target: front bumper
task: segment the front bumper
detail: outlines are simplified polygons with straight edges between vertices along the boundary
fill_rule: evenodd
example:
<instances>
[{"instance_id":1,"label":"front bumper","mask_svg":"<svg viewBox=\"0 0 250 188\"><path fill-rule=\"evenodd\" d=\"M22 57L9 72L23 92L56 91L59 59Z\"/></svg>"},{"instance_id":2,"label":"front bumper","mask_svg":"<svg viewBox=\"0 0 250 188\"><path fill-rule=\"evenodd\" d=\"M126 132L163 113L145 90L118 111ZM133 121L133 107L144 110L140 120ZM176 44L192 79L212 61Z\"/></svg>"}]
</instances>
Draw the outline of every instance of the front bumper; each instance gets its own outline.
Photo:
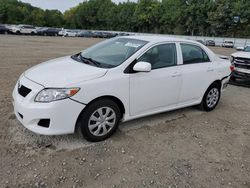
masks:
<instances>
[{"instance_id":1,"label":"front bumper","mask_svg":"<svg viewBox=\"0 0 250 188\"><path fill-rule=\"evenodd\" d=\"M85 105L81 104L70 99L68 99L47 103L42 103L34 102L34 99L38 92L42 90L44 87L22 76L19 81L20 85L23 85L32 90L26 97L21 96L18 91L18 83L15 87L13 93L13 100L14 112L18 120L28 129L38 134L45 135L54 135L69 134L74 133L77 119L82 110L84 109ZM37 124L44 119L49 119L50 121L48 127L44 127Z\"/></svg>"},{"instance_id":2,"label":"front bumper","mask_svg":"<svg viewBox=\"0 0 250 188\"><path fill-rule=\"evenodd\" d=\"M246 82L250 82L250 74L249 73L245 73L237 71L234 71L232 75L232 77L235 81L236 78L237 80Z\"/></svg>"}]
</instances>

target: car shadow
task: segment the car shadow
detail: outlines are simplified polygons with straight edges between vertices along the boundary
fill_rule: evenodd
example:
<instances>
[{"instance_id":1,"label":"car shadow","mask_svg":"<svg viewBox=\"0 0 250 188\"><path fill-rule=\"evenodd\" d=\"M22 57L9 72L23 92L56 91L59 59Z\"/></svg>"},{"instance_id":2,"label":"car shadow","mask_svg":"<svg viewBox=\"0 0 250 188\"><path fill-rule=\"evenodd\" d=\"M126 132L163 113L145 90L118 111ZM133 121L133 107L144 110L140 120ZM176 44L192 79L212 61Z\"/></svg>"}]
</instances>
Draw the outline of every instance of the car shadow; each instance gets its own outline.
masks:
<instances>
[{"instance_id":1,"label":"car shadow","mask_svg":"<svg viewBox=\"0 0 250 188\"><path fill-rule=\"evenodd\" d=\"M147 116L125 122L120 124L120 130L125 132L128 131L143 128L141 127L147 126L151 127L155 126L159 124L171 122L179 119L183 119L184 118L202 114L204 112L203 111L198 110L196 106L192 106L190 107L186 107L186 108L174 110Z\"/></svg>"},{"instance_id":2,"label":"car shadow","mask_svg":"<svg viewBox=\"0 0 250 188\"><path fill-rule=\"evenodd\" d=\"M8 136L10 136L11 141L16 144L20 144L27 148L31 150L41 150L56 151L65 149L70 150L89 147L94 145L98 143L92 143L87 141L79 134L75 133L75 134L55 136L49 136L39 135L30 131L25 128L21 124L14 116L14 114L11 114L9 119L7 123L8 129ZM193 116L199 115L203 113L203 112L199 110L195 107L187 107L187 108L171 111L140 118L126 122L120 124L119 129L117 135L120 135L121 139L118 139L117 136L111 137L110 140L117 141L121 140L124 137L121 135L126 135L128 132L146 127L153 127L163 123L168 123L180 119Z\"/></svg>"}]
</instances>

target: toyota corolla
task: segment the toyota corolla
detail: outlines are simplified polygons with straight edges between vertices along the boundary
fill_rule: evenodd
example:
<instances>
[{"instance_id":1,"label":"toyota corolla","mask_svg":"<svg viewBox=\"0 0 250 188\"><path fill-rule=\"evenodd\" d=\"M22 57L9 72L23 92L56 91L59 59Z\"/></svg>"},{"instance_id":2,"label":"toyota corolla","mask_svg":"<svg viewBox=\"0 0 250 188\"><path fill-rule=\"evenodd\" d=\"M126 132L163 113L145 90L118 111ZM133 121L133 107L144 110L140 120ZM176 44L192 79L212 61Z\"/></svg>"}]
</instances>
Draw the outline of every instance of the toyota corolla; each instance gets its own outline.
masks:
<instances>
[{"instance_id":1,"label":"toyota corolla","mask_svg":"<svg viewBox=\"0 0 250 188\"><path fill-rule=\"evenodd\" d=\"M77 54L52 60L38 65L24 72L20 77L13 91L13 97L14 111L17 118L26 128L36 133L44 135L51 135L70 134L79 130L88 141L101 141L111 136L115 131L121 121L125 121L149 115L195 105L206 111L212 111L218 103L221 95L221 91L226 87L233 68L229 61L218 58L214 53L201 43L183 39L154 36L126 36L103 41Z\"/></svg>"}]
</instances>

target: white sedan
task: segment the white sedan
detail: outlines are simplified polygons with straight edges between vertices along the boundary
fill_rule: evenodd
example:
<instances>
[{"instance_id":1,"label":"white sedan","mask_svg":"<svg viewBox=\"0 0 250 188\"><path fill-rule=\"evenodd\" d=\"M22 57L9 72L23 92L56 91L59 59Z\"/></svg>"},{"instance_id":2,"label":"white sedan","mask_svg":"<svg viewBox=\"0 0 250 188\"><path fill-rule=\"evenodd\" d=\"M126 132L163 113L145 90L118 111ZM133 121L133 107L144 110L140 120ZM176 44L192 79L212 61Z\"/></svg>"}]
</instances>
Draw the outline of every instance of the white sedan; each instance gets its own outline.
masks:
<instances>
[{"instance_id":1,"label":"white sedan","mask_svg":"<svg viewBox=\"0 0 250 188\"><path fill-rule=\"evenodd\" d=\"M58 36L69 37L76 37L77 35L80 31L76 30L63 30L65 29L61 30L58 34L60 35Z\"/></svg>"},{"instance_id":2,"label":"white sedan","mask_svg":"<svg viewBox=\"0 0 250 188\"><path fill-rule=\"evenodd\" d=\"M226 86L233 68L230 62L219 58L210 50L200 43L184 39L147 36L129 36L110 39L97 44L75 55L51 60L36 66L24 72L20 77L13 91L14 105L14 111L18 120L28 129L38 134L47 135L69 134L79 130L88 141L101 141L111 136L117 128L120 122L158 113L195 105L199 105L202 110L209 111L213 110L219 102L221 92Z\"/></svg>"}]
</instances>

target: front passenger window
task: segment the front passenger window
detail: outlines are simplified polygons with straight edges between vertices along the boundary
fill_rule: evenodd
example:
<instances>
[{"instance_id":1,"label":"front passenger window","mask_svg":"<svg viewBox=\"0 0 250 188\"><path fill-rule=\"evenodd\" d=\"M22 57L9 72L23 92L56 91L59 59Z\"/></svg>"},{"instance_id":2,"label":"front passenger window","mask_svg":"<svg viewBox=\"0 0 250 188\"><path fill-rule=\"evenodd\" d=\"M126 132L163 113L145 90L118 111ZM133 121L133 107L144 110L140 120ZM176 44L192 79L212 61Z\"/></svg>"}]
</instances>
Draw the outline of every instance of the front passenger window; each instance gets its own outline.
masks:
<instances>
[{"instance_id":1,"label":"front passenger window","mask_svg":"<svg viewBox=\"0 0 250 188\"><path fill-rule=\"evenodd\" d=\"M170 43L166 44L162 44L154 47L150 49L137 60L139 61L143 61L151 63L152 67L152 69L155 69L167 67L176 65L177 63L176 45L173 43Z\"/></svg>"}]
</instances>

